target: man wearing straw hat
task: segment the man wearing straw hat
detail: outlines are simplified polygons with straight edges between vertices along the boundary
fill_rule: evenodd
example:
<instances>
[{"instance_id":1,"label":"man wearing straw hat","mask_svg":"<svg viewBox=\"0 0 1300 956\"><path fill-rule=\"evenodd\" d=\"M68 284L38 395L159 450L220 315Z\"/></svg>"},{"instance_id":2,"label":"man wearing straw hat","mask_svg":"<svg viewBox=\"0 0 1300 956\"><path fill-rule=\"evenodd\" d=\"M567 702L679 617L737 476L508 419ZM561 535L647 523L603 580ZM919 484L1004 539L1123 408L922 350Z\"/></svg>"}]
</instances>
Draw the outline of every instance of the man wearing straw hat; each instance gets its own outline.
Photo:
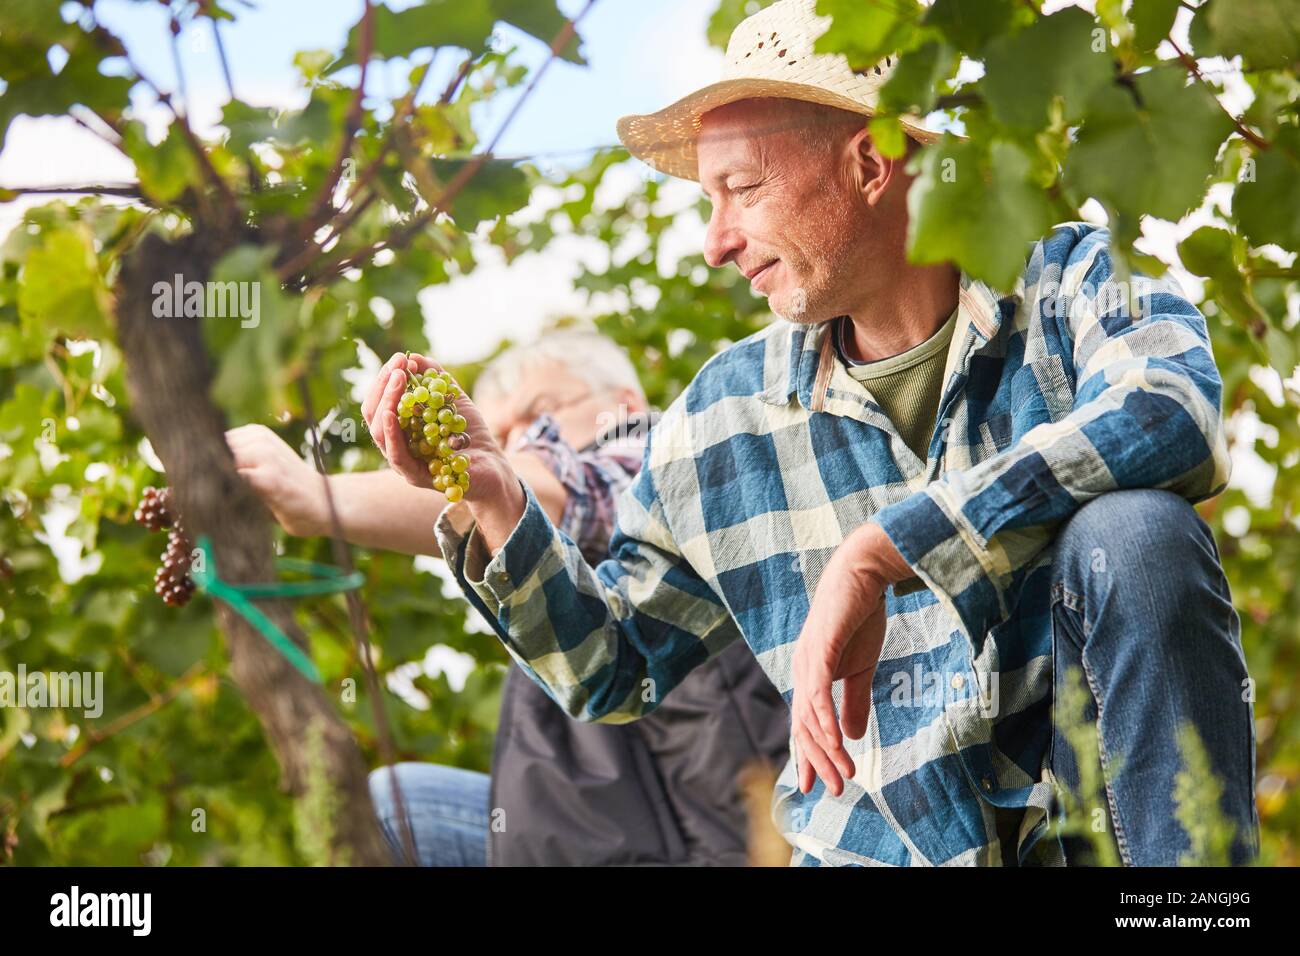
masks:
<instances>
[{"instance_id":1,"label":"man wearing straw hat","mask_svg":"<svg viewBox=\"0 0 1300 956\"><path fill-rule=\"evenodd\" d=\"M593 567L553 525L471 410L473 488L435 527L443 553L514 659L576 719L624 722L649 714L689 671L743 640L791 707L792 757L778 781L772 810L798 865L1032 865L1083 862L1082 847L1050 831L1059 810L1090 774L1052 720L1066 721L1067 681L1081 671L1080 693L1104 771L1102 834L1127 865L1176 864L1190 845L1174 811L1181 728L1195 728L1224 790L1218 807L1235 830L1234 863L1257 853L1253 713L1236 617L1210 532L1189 504L1220 492L1229 476L1216 371L1203 318L1170 280L1133 279L1141 317L1131 314L1112 274L1105 231L1082 223L1063 224L1029 250L1023 278L1004 296L950 266L915 266L905 257L910 177L904 160L881 156L864 127L893 59L856 74L842 57L813 54L815 38L828 27L811 0L781 0L742 23L729 40L724 79L655 114L622 119L618 133L631 152L664 173L698 181L713 207L704 251L711 266L739 268L781 319L711 359L651 432L641 473L620 498L609 558ZM414 483L428 476L405 452L394 412L406 372L394 355L362 408L391 465ZM938 136L910 117L904 127L918 144Z\"/></svg>"}]
</instances>

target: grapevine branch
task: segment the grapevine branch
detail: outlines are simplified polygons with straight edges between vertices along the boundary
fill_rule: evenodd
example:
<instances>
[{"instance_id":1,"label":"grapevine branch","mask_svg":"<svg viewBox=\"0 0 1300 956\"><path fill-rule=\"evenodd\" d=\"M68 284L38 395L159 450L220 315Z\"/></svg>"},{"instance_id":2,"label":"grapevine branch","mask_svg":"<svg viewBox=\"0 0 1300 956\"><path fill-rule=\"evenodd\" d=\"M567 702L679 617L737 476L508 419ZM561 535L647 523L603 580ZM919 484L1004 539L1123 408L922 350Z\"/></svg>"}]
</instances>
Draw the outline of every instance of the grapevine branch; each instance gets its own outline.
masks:
<instances>
[{"instance_id":1,"label":"grapevine branch","mask_svg":"<svg viewBox=\"0 0 1300 956\"><path fill-rule=\"evenodd\" d=\"M149 88L172 115L202 172L215 188L222 199L220 207L227 218L237 215L237 206L226 182L213 166L206 150L182 113L178 112L172 101L171 95L165 92L142 71L120 39L97 22L93 33L112 55L123 57L134 75ZM109 124L117 131L117 127Z\"/></svg>"},{"instance_id":2,"label":"grapevine branch","mask_svg":"<svg viewBox=\"0 0 1300 956\"><path fill-rule=\"evenodd\" d=\"M0 187L0 191L20 195L69 194L84 194L114 196L136 199L145 199L138 184L66 184L64 185L55 185Z\"/></svg>"},{"instance_id":3,"label":"grapevine branch","mask_svg":"<svg viewBox=\"0 0 1300 956\"><path fill-rule=\"evenodd\" d=\"M337 278L350 269L367 262L381 250L402 248L441 213L446 210L477 173L493 156L495 148L534 91L549 67L573 38L578 25L595 4L597 0L588 0L581 11L571 20L567 20L552 40L548 57L535 73L527 87L513 105L485 150L463 165L448 184L436 203L415 217L408 223L395 229L386 237L356 252L327 263L306 279L305 285L312 285Z\"/></svg>"},{"instance_id":4,"label":"grapevine branch","mask_svg":"<svg viewBox=\"0 0 1300 956\"><path fill-rule=\"evenodd\" d=\"M1234 115L1218 98L1214 90L1202 74L1196 59L1182 49L1173 38L1172 33L1166 39L1174 50L1179 60L1196 79L1202 85L1214 96L1215 101L1231 121L1234 127L1239 134L1259 150L1267 150L1271 148L1271 144L1245 125L1241 118Z\"/></svg>"},{"instance_id":5,"label":"grapevine branch","mask_svg":"<svg viewBox=\"0 0 1300 956\"><path fill-rule=\"evenodd\" d=\"M343 139L331 169L322 185L312 210L304 220L299 234L305 240L329 219L333 208L332 199L364 117L363 104L369 67L373 52L373 31L374 9L370 0L366 0L360 24L360 39L359 44L360 76L346 119Z\"/></svg>"},{"instance_id":6,"label":"grapevine branch","mask_svg":"<svg viewBox=\"0 0 1300 956\"><path fill-rule=\"evenodd\" d=\"M320 241L311 240L301 252L279 267L278 274L282 281L297 275L323 253L324 247L346 230L378 196L374 190L369 191L363 200L356 201L362 190L367 188L377 174L392 146L393 132L413 111L416 98L432 68L435 59L431 58L417 79L411 90L401 102L390 124L390 129L376 157L368 164L350 190L343 207L335 217L327 221L331 231ZM439 103L444 106L448 102L461 81L468 73L474 58L471 54L465 61Z\"/></svg>"}]
</instances>

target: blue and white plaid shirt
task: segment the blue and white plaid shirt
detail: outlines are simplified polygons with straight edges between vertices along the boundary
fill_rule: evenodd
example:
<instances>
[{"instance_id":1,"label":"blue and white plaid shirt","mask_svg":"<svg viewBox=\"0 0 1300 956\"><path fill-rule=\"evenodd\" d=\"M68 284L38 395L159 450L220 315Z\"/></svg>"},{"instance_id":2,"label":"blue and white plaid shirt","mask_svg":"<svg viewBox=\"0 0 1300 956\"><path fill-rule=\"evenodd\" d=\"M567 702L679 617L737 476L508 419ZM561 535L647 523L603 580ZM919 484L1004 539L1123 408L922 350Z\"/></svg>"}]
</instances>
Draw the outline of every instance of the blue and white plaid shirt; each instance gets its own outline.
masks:
<instances>
[{"instance_id":1,"label":"blue and white plaid shirt","mask_svg":"<svg viewBox=\"0 0 1300 956\"><path fill-rule=\"evenodd\" d=\"M436 527L441 547L471 600L492 624L512 656L576 719L624 722L646 715L692 669L736 640L745 640L788 704L792 696L791 656L822 571L845 535L869 520L880 524L920 579L887 592L888 623L865 738L845 742L858 771L837 799L819 781L808 795L799 792L793 758L778 778L773 816L794 848L792 864L996 865L1002 860L993 807L1025 808L1017 846L1020 861L1062 864L1058 841L1044 839L1055 784L1046 762L1051 732L1052 658L1050 571L1055 530L1084 502L1116 488L1167 488L1195 501L1221 491L1229 476L1217 374L1204 319L1170 279L1133 277L1137 315L1113 272L1104 229L1073 222L1036 244L1017 288L1004 298L964 275L941 405L925 462L914 456L865 389L834 355L829 323L809 326L779 321L712 358L653 428L641 473L620 497L609 558L593 568L547 518L528 488L526 513L500 552L489 559L464 505L447 508Z\"/></svg>"}]
</instances>

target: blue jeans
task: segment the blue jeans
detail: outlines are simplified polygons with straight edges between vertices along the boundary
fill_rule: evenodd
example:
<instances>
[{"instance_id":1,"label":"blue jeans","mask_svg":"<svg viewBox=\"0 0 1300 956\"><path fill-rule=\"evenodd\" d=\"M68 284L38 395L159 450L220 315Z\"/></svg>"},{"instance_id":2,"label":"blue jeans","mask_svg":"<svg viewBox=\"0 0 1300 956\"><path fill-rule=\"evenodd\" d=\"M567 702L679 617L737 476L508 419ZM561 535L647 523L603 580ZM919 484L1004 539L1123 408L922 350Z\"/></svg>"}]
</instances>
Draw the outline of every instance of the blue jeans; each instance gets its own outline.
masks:
<instances>
[{"instance_id":1,"label":"blue jeans","mask_svg":"<svg viewBox=\"0 0 1300 956\"><path fill-rule=\"evenodd\" d=\"M407 762L396 765L397 780L412 830L419 866L486 866L489 813L489 775L443 765ZM406 844L393 795L390 768L380 767L369 775L370 791L382 829L397 863L404 862Z\"/></svg>"},{"instance_id":2,"label":"blue jeans","mask_svg":"<svg viewBox=\"0 0 1300 956\"><path fill-rule=\"evenodd\" d=\"M1087 689L1086 717L1096 730L1111 832L1124 865L1177 865L1191 843L1175 814L1175 779L1184 766L1177 729L1188 720L1200 735L1212 770L1224 787L1218 806L1237 834L1229 855L1233 864L1249 863L1258 853L1258 818L1255 800L1255 734L1253 701L1234 608L1210 529L1186 500L1166 491L1131 490L1106 493L1081 507L1059 534L1053 568L1054 666L1055 694L1059 702L1068 667L1081 668ZM1053 728L1050 765L1059 783L1078 793L1081 785L1076 756L1057 727ZM1065 839L1066 863L1080 862L1082 845Z\"/></svg>"}]
</instances>

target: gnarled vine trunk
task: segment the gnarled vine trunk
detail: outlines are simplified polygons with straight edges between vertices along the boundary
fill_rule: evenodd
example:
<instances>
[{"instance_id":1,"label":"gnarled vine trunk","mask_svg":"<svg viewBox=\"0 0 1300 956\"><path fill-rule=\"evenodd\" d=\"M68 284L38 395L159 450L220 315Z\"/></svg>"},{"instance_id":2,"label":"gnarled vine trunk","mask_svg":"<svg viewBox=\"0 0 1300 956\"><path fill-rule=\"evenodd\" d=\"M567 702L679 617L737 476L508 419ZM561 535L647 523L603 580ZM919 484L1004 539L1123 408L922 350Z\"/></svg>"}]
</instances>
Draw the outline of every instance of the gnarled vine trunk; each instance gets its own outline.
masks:
<instances>
[{"instance_id":1,"label":"gnarled vine trunk","mask_svg":"<svg viewBox=\"0 0 1300 956\"><path fill-rule=\"evenodd\" d=\"M117 321L133 408L163 463L189 537L209 536L215 565L223 579L235 584L271 582L276 575L269 523L261 503L237 474L224 438L225 422L209 397L212 369L204 345L200 318L155 318L153 289L156 282L204 281L221 250L201 233L172 242L150 234L124 259L117 287ZM243 618L217 600L218 623L229 650L233 680L262 725L282 769L284 785L296 799L305 795L312 780L327 779L335 798L325 803L340 808L329 822L329 833L315 835L327 846L330 863L378 866L392 861L374 815L367 782L367 769L355 741L322 689L308 681ZM287 635L305 647L288 602L267 600L258 605ZM312 768L312 759L323 759L324 767Z\"/></svg>"}]
</instances>

